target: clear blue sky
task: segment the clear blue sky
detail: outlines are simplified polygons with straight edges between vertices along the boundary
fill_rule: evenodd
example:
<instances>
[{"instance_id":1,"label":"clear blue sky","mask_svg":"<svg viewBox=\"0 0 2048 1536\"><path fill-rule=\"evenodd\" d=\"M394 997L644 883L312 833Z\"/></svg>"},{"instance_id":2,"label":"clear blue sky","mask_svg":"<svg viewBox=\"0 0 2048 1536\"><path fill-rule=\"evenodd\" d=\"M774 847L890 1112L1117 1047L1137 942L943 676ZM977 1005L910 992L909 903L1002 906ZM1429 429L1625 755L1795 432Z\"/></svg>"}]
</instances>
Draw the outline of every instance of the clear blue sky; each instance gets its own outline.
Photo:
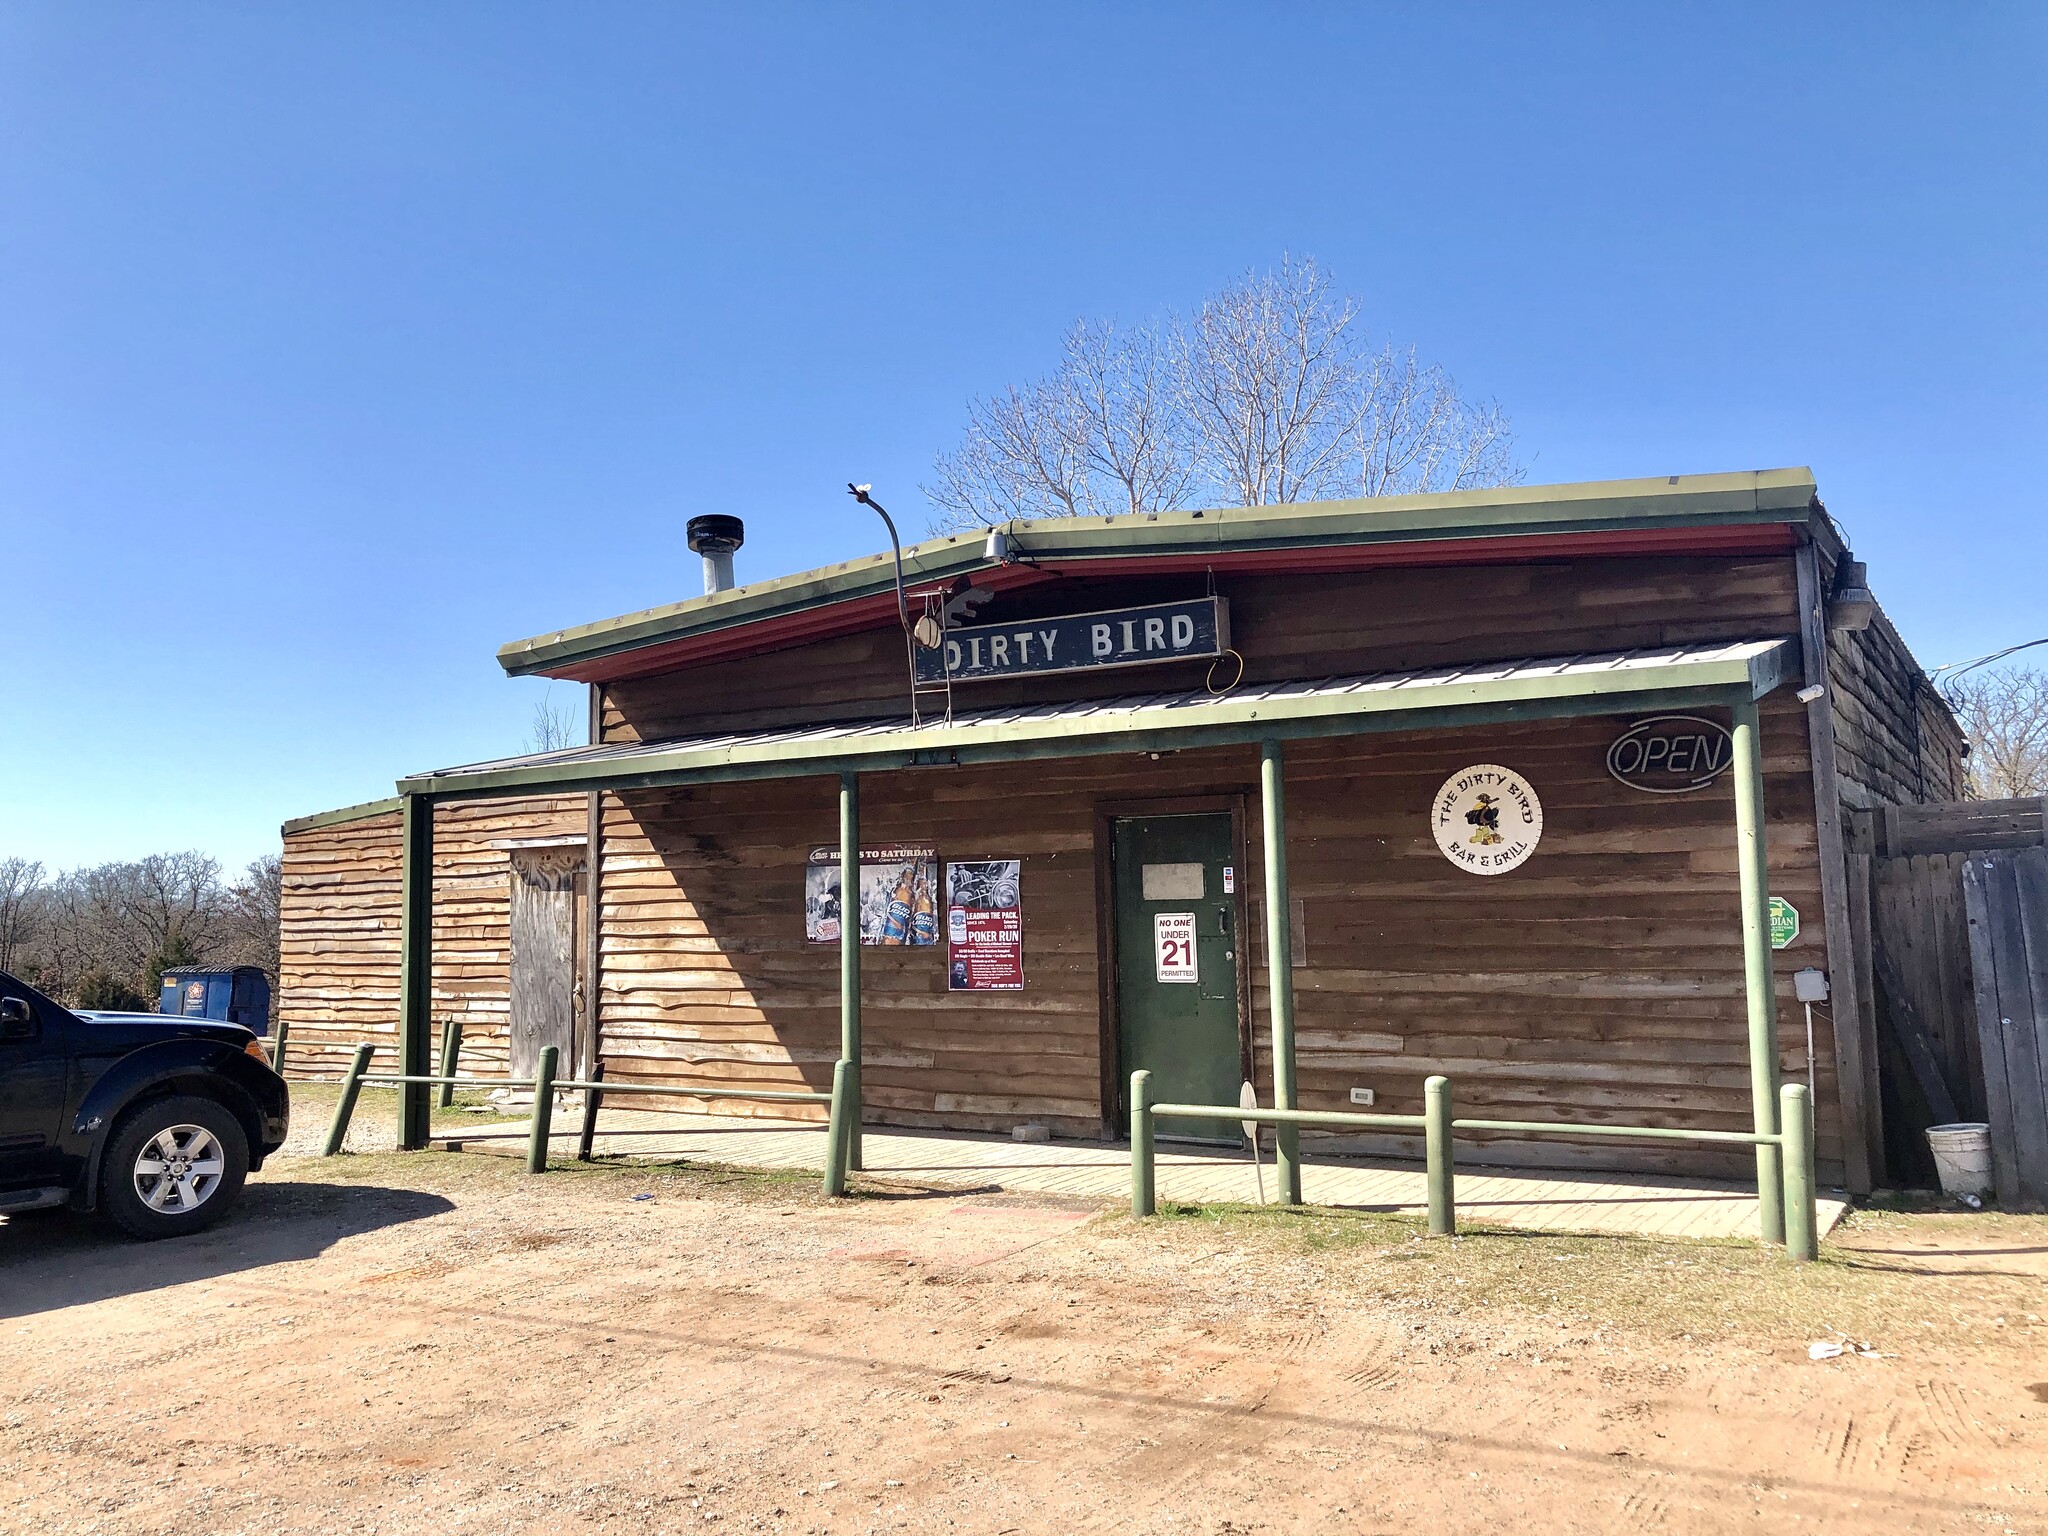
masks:
<instances>
[{"instance_id":1,"label":"clear blue sky","mask_svg":"<svg viewBox=\"0 0 2048 1536\"><path fill-rule=\"evenodd\" d=\"M666 4L52 4L0 7L0 570L5 577L0 849L62 864L196 846L235 864L274 848L281 818L386 794L398 773L520 749L541 684L504 681L492 655L503 641L692 594L699 586L682 523L702 510L744 515L743 577L873 551L879 531L841 489L863 479L915 526L932 454L957 440L965 397L1041 371L1070 320L1185 307L1244 268L1307 252L1366 300L1370 319L1511 410L1535 481L1810 464L1906 636L1930 665L2048 632L2042 453L2048 438L2048 8L2032 5L1783 7L1186 5L689 7Z\"/></svg>"}]
</instances>

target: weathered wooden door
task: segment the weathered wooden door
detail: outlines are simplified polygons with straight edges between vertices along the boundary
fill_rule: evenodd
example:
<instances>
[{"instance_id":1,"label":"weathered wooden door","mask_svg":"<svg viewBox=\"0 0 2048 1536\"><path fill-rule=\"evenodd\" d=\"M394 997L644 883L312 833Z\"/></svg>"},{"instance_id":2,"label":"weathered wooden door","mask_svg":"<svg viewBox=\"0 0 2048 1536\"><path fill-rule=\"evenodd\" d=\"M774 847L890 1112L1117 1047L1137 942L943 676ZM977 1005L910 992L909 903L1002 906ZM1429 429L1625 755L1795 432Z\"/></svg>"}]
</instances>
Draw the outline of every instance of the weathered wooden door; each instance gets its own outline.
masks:
<instances>
[{"instance_id":1,"label":"weathered wooden door","mask_svg":"<svg viewBox=\"0 0 2048 1536\"><path fill-rule=\"evenodd\" d=\"M1123 1071L1149 1070L1154 1101L1208 1104L1236 1104L1242 1079L1235 896L1226 890L1225 868L1233 862L1232 818L1226 813L1120 818L1114 822L1113 840L1118 1023ZM1160 1121L1161 1136L1242 1141L1235 1122Z\"/></svg>"},{"instance_id":2,"label":"weathered wooden door","mask_svg":"<svg viewBox=\"0 0 2048 1536\"><path fill-rule=\"evenodd\" d=\"M511 854L509 1058L512 1077L532 1076L542 1047L555 1044L559 1051L559 1073L565 1077L576 1070L578 945L577 890L585 858L581 849L516 849Z\"/></svg>"}]
</instances>

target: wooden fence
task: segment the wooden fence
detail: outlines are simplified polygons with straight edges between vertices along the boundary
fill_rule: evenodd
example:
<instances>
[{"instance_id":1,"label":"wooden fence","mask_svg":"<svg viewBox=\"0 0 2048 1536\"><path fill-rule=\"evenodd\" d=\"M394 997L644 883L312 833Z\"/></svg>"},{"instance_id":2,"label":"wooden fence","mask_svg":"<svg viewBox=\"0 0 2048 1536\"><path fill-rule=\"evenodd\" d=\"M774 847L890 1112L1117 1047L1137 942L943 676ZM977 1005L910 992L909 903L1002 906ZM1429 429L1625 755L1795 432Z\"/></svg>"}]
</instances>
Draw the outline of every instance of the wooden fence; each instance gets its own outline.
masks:
<instances>
[{"instance_id":1,"label":"wooden fence","mask_svg":"<svg viewBox=\"0 0 2048 1536\"><path fill-rule=\"evenodd\" d=\"M1988 1120L1991 1130L1994 1186L2000 1205L2007 1209L2041 1209L2048 1205L2048 846L1980 854L1967 860L1964 877L1975 982L1976 1017Z\"/></svg>"},{"instance_id":2,"label":"wooden fence","mask_svg":"<svg viewBox=\"0 0 2048 1536\"><path fill-rule=\"evenodd\" d=\"M1847 832L1851 945L1859 976L1860 1030L1866 1046L1865 1102L1880 1107L1871 1119L1871 1160L1883 1183L1923 1186L1934 1183L1934 1172L1923 1134L1928 1125L1987 1117L1985 1066L1979 1032L1964 872L1973 854L2044 846L2044 801L2027 799L1878 807L1849 814Z\"/></svg>"}]
</instances>

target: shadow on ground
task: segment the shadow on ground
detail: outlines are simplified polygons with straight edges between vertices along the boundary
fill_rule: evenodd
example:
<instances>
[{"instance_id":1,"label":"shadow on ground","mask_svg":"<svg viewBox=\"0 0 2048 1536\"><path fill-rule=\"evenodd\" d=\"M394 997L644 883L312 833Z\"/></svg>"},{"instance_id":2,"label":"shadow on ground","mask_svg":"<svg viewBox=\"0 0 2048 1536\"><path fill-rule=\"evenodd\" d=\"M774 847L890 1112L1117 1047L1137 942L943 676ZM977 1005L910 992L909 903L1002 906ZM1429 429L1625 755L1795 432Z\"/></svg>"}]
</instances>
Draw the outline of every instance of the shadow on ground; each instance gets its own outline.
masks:
<instances>
[{"instance_id":1,"label":"shadow on ground","mask_svg":"<svg viewBox=\"0 0 2048 1536\"><path fill-rule=\"evenodd\" d=\"M188 1237L141 1243L128 1239L97 1218L64 1211L34 1213L0 1225L0 1319L10 1319L317 1256L339 1240L449 1212L454 1203L439 1194L367 1185L256 1182L247 1185L233 1213L216 1227Z\"/></svg>"}]
</instances>

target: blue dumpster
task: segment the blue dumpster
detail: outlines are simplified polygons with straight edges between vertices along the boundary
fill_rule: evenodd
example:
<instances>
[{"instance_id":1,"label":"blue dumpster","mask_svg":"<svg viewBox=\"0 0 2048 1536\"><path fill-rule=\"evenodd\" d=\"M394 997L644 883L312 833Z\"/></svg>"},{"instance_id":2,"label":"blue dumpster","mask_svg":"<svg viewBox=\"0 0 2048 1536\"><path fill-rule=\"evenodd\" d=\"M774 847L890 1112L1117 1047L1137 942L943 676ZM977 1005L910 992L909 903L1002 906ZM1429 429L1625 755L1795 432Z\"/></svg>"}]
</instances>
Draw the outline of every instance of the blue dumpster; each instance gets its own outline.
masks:
<instances>
[{"instance_id":1,"label":"blue dumpster","mask_svg":"<svg viewBox=\"0 0 2048 1536\"><path fill-rule=\"evenodd\" d=\"M163 973L158 1012L162 1014L206 1018L242 1024L260 1036L268 1035L270 992L268 978L260 967L240 966L222 969L188 969Z\"/></svg>"}]
</instances>

